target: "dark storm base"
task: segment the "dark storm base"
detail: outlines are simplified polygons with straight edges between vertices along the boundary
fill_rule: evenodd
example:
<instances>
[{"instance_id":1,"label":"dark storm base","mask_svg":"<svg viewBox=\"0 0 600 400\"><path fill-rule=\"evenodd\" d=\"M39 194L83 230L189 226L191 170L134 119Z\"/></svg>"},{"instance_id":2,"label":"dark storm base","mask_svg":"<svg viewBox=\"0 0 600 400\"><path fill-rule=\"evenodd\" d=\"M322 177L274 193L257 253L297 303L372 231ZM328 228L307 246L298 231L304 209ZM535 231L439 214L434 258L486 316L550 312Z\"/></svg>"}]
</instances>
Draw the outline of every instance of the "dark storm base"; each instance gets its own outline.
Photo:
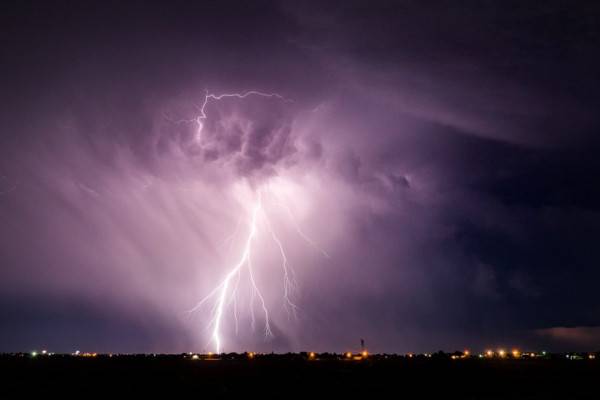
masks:
<instances>
[{"instance_id":1,"label":"dark storm base","mask_svg":"<svg viewBox=\"0 0 600 400\"><path fill-rule=\"evenodd\" d=\"M94 357L5 355L0 357L0 380L2 393L54 393L80 396L88 394L163 394L169 397L181 394L187 394L202 397L291 398L352 397L372 398L383 395L390 398L535 399L561 398L566 399L598 398L598 384L600 377L600 364L597 360L537 359L482 359L474 358L454 360L448 358L396 357L371 356L361 361L321 357L311 360L308 356L288 355L239 356L231 359L194 359L184 355L161 356L100 356Z\"/></svg>"}]
</instances>

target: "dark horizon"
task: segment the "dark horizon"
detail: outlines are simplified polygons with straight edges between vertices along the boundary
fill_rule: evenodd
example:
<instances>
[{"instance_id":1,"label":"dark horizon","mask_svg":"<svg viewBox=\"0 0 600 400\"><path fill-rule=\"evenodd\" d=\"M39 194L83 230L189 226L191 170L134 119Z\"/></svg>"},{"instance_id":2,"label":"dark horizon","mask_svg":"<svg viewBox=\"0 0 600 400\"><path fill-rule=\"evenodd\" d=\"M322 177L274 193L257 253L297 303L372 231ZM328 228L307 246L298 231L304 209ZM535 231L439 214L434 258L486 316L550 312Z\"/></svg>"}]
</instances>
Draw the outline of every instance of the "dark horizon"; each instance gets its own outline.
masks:
<instances>
[{"instance_id":1,"label":"dark horizon","mask_svg":"<svg viewBox=\"0 0 600 400\"><path fill-rule=\"evenodd\" d=\"M345 352L363 338L372 353L419 353L442 350L515 348L554 351L594 351L600 348L600 185L600 113L600 7L597 2L443 1L426 4L415 1L351 1L320 3L307 1L29 1L4 1L1 6L0 218L0 353L41 349L70 353L77 349L108 353L172 353L222 351L294 352L299 350Z\"/></svg>"}]
</instances>

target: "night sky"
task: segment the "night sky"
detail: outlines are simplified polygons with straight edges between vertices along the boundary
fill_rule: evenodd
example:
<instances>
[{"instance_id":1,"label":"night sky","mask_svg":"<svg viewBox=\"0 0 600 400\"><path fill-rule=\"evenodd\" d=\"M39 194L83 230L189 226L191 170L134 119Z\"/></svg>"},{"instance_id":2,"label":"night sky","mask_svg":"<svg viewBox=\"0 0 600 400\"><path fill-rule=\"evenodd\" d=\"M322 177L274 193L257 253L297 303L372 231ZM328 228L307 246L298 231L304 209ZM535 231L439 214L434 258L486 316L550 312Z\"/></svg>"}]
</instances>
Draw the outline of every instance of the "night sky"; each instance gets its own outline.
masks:
<instances>
[{"instance_id":1,"label":"night sky","mask_svg":"<svg viewBox=\"0 0 600 400\"><path fill-rule=\"evenodd\" d=\"M0 10L0 351L21 351L174 352L211 350L211 301L192 314L188 312L221 281L238 258L249 230L248 217L259 193L263 193L265 211L252 246L252 267L269 313L273 337L264 338L262 308L242 275L238 296L239 328L235 333L233 302L226 303L222 326L224 351L344 351L358 348L362 337L372 352L418 352L504 346L536 350L594 350L600 347L600 50L600 6L594 1L372 1L306 2L170 1L158 2L130 1L3 1ZM291 295L298 315L289 315L284 307L281 256L267 228L267 219L283 244L298 285ZM251 90L279 96L252 95L208 100L200 127L201 107L207 94L246 93Z\"/></svg>"}]
</instances>

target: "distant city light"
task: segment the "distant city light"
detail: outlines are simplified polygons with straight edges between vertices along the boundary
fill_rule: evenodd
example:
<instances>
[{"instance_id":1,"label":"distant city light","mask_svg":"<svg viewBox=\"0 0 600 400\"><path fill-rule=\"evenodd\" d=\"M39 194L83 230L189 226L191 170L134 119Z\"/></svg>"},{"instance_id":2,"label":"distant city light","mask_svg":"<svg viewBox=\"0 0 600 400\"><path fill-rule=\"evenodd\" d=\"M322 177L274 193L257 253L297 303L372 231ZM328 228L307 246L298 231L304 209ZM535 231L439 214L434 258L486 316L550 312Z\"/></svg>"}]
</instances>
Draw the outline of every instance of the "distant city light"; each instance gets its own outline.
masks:
<instances>
[{"instance_id":1,"label":"distant city light","mask_svg":"<svg viewBox=\"0 0 600 400\"><path fill-rule=\"evenodd\" d=\"M338 359L356 362L370 360L376 361L389 358L404 359L416 359L444 357L449 360L478 359L482 360L487 359L491 362L498 359L509 360L527 360L537 357L539 361L559 358L572 361L583 360L596 360L598 353L590 352L567 353L535 352L526 351L516 348L502 348L494 350L488 349L480 353L478 352L473 353L467 349L450 353L443 352L435 353L372 354L365 349L359 352L353 352L349 351L341 354L331 355L324 353L320 355L313 351L300 353L296 355L310 361ZM247 352L240 354L221 355L211 352L205 353L182 353L183 359L212 361L224 359L234 359L245 358L251 360L264 354L256 352ZM129 354L97 353L83 352L77 350L69 355L73 357L94 358L132 356ZM56 353L46 350L34 350L28 353L17 353L23 356L40 359L53 357ZM165 354L155 354L151 353L142 355L146 357L163 357ZM542 358L542 353L546 353L546 357Z\"/></svg>"},{"instance_id":2,"label":"distant city light","mask_svg":"<svg viewBox=\"0 0 600 400\"><path fill-rule=\"evenodd\" d=\"M438 353L450 359L455 360L470 358L489 359L499 358L520 359L541 358L544 354L547 358L560 356L570 360L595 360L598 354L593 352L565 353L536 352L524 351L518 348L500 348L495 350L487 349L481 353L477 352L473 353L468 349L451 353ZM380 354L371 354L364 348L361 352L355 352L349 351L337 356L338 359L357 360L364 360L371 357L375 360L397 357L402 358L430 358L438 355L430 353ZM216 360L222 357L227 359L236 357L235 354L229 356L219 355L211 351L204 353L182 353L183 357L187 359L200 360ZM84 358L123 356L122 354L105 353L101 354L94 352L83 352L77 350L69 354L74 357L86 357ZM45 349L43 350L33 350L23 355L40 358L56 356L54 352ZM326 360L330 357L326 353L320 355L312 350L311 352L298 353L298 355L302 355L307 359L312 360L321 359ZM239 355L251 359L255 358L262 354L255 352L247 352ZM163 355L151 353L144 356L149 357L159 357Z\"/></svg>"}]
</instances>

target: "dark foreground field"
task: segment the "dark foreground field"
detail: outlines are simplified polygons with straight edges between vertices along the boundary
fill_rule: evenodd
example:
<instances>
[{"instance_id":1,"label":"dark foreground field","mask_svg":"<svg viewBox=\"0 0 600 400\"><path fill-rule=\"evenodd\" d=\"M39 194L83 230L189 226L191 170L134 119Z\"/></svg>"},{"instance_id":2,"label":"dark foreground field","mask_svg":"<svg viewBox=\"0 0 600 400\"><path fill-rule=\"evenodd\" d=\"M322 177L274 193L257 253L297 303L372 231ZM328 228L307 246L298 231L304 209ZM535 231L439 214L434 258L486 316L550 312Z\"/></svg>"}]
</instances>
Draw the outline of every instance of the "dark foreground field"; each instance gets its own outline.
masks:
<instances>
[{"instance_id":1,"label":"dark foreground field","mask_svg":"<svg viewBox=\"0 0 600 400\"><path fill-rule=\"evenodd\" d=\"M467 359L456 360L428 358L370 358L362 361L344 360L309 360L303 357L263 356L223 360L196 360L182 356L130 356L85 358L54 355L49 357L0 356L0 393L24 396L44 392L78 396L106 394L113 395L135 395L148 394L171 398L182 393L201 398L237 397L256 398L274 398L295 397L314 398L329 397L373 398L377 397L414 399L425 398L500 399L547 399L551 398L574 399L600 399L600 363L595 360L581 360Z\"/></svg>"}]
</instances>

